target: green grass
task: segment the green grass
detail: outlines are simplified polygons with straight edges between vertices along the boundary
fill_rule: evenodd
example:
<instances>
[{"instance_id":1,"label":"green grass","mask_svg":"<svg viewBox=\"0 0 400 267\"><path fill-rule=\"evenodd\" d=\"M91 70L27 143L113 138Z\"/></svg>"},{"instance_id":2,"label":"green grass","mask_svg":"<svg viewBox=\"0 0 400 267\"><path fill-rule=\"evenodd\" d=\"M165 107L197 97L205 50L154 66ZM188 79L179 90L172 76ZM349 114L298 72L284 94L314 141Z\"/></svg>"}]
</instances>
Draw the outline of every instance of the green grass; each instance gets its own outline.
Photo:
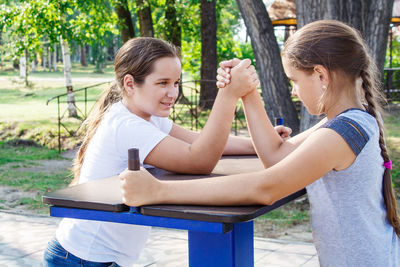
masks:
<instances>
[{"instance_id":1,"label":"green grass","mask_svg":"<svg viewBox=\"0 0 400 267\"><path fill-rule=\"evenodd\" d=\"M9 163L28 163L35 160L56 159L63 159L58 153L58 151L45 148L41 147L29 146L14 146L7 143L3 141L0 141L0 166Z\"/></svg>"},{"instance_id":2,"label":"green grass","mask_svg":"<svg viewBox=\"0 0 400 267\"><path fill-rule=\"evenodd\" d=\"M41 201L41 197L44 193L56 190L67 186L72 179L71 171L67 169L63 169L52 172L36 171L32 168L39 164L38 160L52 160L63 159L58 153L58 151L39 146L11 145L3 141L0 141L0 185L15 187L22 190L27 191L38 192L34 198L24 197L20 199L20 205L24 205L33 210L39 213L48 213L48 208ZM4 199L0 203L5 203Z\"/></svg>"},{"instance_id":3,"label":"green grass","mask_svg":"<svg viewBox=\"0 0 400 267\"><path fill-rule=\"evenodd\" d=\"M292 226L301 223L310 221L309 220L309 214L308 210L303 210L298 207L294 206L289 206L281 207L278 209L272 211L256 219L259 221L266 221L271 223L276 226L283 227L281 228Z\"/></svg>"},{"instance_id":4,"label":"green grass","mask_svg":"<svg viewBox=\"0 0 400 267\"><path fill-rule=\"evenodd\" d=\"M391 115L385 117L386 138L388 150L389 150L389 154L393 164L393 168L391 173L392 177L393 184L398 197L400 196L400 108L396 108L398 109L391 110Z\"/></svg>"},{"instance_id":5,"label":"green grass","mask_svg":"<svg viewBox=\"0 0 400 267\"><path fill-rule=\"evenodd\" d=\"M58 133L58 112L57 99L52 100L47 106L46 104L47 100L52 97L66 92L63 75L63 72L49 72L41 70L28 76L30 79L37 78L44 78L44 80L34 80L31 87L26 87L24 82L17 77L18 73L12 69L8 69L0 73L0 140L6 140L16 138L28 139L33 140L39 144L54 148L58 146L58 140L53 139ZM106 69L107 73L101 74L93 73L94 67L89 67L85 69L75 64L72 68L77 72L72 72L74 90L100 83L95 78L106 78L113 79L113 73L110 66ZM75 92L75 98L78 109L83 113L78 113L83 118L85 109L88 113L102 90L106 88L109 84L104 84L87 90L89 103L83 103L85 91ZM68 117L66 113L67 103L61 103L60 107L61 115L64 117L63 122L69 130L76 131L81 124L81 120ZM65 149L72 148L78 142L77 138L73 138L66 144ZM63 140L68 134L65 128L61 127L61 134ZM61 101L67 101L64 97ZM86 79L91 77L91 81Z\"/></svg>"},{"instance_id":6,"label":"green grass","mask_svg":"<svg viewBox=\"0 0 400 267\"><path fill-rule=\"evenodd\" d=\"M21 171L17 169L3 169L0 175L1 184L14 187L28 191L38 191L43 194L43 193L53 191L68 185L72 179L71 173L68 169L62 170L55 172L47 172L25 171Z\"/></svg>"},{"instance_id":7,"label":"green grass","mask_svg":"<svg viewBox=\"0 0 400 267\"><path fill-rule=\"evenodd\" d=\"M97 73L94 65L89 64L86 68L79 63L73 62L72 65L72 77L94 77L92 78L100 77L105 78L103 77L108 77L113 78L113 74L114 70L112 62L107 62L106 66L103 70L103 73ZM64 74L63 69L63 64L58 62L57 67L57 71L53 71L49 72L46 68L44 70L42 66L37 66L35 73L29 70L28 74L28 78L31 77L63 77ZM6 64L0 68L0 76L16 77L19 76L19 70L13 68L11 62L7 61L1 63Z\"/></svg>"}]
</instances>

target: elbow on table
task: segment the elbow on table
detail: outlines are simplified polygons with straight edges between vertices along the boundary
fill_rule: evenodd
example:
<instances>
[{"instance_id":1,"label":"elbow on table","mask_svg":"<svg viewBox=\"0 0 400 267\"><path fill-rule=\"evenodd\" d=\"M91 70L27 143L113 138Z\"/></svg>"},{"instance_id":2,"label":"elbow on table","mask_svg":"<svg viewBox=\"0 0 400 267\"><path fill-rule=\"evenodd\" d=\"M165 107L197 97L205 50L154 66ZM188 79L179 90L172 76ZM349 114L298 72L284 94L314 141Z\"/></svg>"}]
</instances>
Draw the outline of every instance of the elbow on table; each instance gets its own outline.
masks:
<instances>
[{"instance_id":1,"label":"elbow on table","mask_svg":"<svg viewBox=\"0 0 400 267\"><path fill-rule=\"evenodd\" d=\"M270 195L266 194L262 194L264 195L259 196L257 200L258 203L262 205L266 205L267 206L272 205L279 199L276 199Z\"/></svg>"},{"instance_id":2,"label":"elbow on table","mask_svg":"<svg viewBox=\"0 0 400 267\"><path fill-rule=\"evenodd\" d=\"M200 174L207 175L211 174L216 165L216 162L215 164L207 162L197 162L192 168L193 174Z\"/></svg>"},{"instance_id":3,"label":"elbow on table","mask_svg":"<svg viewBox=\"0 0 400 267\"><path fill-rule=\"evenodd\" d=\"M268 182L266 185L263 181L257 188L257 192L253 195L257 197L256 198L255 200L258 204L265 205L272 205L277 201L279 200L279 194L277 194L276 189L274 191L274 186Z\"/></svg>"},{"instance_id":4,"label":"elbow on table","mask_svg":"<svg viewBox=\"0 0 400 267\"><path fill-rule=\"evenodd\" d=\"M269 168L271 167L282 160L282 158L277 156L273 156L269 155L270 156L261 158L262 162L264 166L264 168L268 169Z\"/></svg>"}]
</instances>

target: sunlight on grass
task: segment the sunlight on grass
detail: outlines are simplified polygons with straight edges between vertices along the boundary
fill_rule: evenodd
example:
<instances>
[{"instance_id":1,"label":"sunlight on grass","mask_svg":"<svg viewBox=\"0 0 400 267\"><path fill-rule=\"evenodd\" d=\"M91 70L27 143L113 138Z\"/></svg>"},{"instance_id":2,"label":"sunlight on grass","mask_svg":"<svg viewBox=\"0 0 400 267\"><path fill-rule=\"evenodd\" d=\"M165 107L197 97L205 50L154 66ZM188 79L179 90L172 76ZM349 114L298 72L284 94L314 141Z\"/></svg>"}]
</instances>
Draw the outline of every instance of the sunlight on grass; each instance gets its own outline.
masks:
<instances>
[{"instance_id":1,"label":"sunlight on grass","mask_svg":"<svg viewBox=\"0 0 400 267\"><path fill-rule=\"evenodd\" d=\"M53 159L62 159L57 150L51 150L43 147L27 146L18 146L10 145L3 141L0 141L0 166L12 162L26 162L34 160Z\"/></svg>"}]
</instances>

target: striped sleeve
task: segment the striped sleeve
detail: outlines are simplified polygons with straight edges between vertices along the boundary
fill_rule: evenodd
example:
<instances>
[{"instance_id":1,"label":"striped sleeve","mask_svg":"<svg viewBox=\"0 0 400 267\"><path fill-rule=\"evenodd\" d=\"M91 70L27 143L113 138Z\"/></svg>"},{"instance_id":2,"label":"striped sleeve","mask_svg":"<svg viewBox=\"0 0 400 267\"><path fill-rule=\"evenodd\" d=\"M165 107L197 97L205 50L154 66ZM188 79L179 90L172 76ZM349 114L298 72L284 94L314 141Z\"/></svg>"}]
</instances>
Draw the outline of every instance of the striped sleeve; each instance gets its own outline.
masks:
<instances>
[{"instance_id":1,"label":"striped sleeve","mask_svg":"<svg viewBox=\"0 0 400 267\"><path fill-rule=\"evenodd\" d=\"M369 137L365 130L355 121L347 117L343 116L339 116L326 122L321 128L329 128L335 131L340 135L341 135L351 148L356 156L360 153L368 141Z\"/></svg>"}]
</instances>

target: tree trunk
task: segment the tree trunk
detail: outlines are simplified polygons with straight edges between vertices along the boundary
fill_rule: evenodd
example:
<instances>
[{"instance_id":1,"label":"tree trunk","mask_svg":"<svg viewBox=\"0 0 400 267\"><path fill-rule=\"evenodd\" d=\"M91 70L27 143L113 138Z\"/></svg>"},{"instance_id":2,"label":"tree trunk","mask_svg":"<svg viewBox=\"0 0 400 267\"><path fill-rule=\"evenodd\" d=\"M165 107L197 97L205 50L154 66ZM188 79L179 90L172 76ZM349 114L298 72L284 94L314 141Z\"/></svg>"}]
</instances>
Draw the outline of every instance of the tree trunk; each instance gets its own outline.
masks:
<instances>
[{"instance_id":1,"label":"tree trunk","mask_svg":"<svg viewBox=\"0 0 400 267\"><path fill-rule=\"evenodd\" d=\"M44 49L42 52L42 66L45 71L47 67L47 58L44 52Z\"/></svg>"},{"instance_id":2,"label":"tree trunk","mask_svg":"<svg viewBox=\"0 0 400 267\"><path fill-rule=\"evenodd\" d=\"M166 8L165 13L165 29L164 33L165 39L173 44L177 47L181 48L181 37L182 31L180 21L178 20L177 13L175 6L175 0L166 0L165 7ZM184 97L182 85L180 83L179 88L179 90L178 101L185 100Z\"/></svg>"},{"instance_id":3,"label":"tree trunk","mask_svg":"<svg viewBox=\"0 0 400 267\"><path fill-rule=\"evenodd\" d=\"M36 64L35 60L36 59L32 60L31 65L31 71L32 73L36 72Z\"/></svg>"},{"instance_id":4,"label":"tree trunk","mask_svg":"<svg viewBox=\"0 0 400 267\"><path fill-rule=\"evenodd\" d=\"M217 64L217 43L216 34L217 30L216 15L216 0L208 1L210 0L201 0L201 41L202 45L201 54L201 78L200 101L199 106L205 109L211 109L215 100L217 93L216 80L218 62Z\"/></svg>"},{"instance_id":5,"label":"tree trunk","mask_svg":"<svg viewBox=\"0 0 400 267\"><path fill-rule=\"evenodd\" d=\"M57 44L55 43L54 42L53 47L52 57L53 65L52 63L53 67L53 71L56 72L57 70Z\"/></svg>"},{"instance_id":6,"label":"tree trunk","mask_svg":"<svg viewBox=\"0 0 400 267\"><path fill-rule=\"evenodd\" d=\"M324 0L296 0L296 11L297 25L297 29L299 29L304 25L314 21L322 19L323 14L325 13ZM301 132L309 128L319 122L319 117L309 114L306 108L301 104L300 119L301 117L300 124L300 130Z\"/></svg>"},{"instance_id":7,"label":"tree trunk","mask_svg":"<svg viewBox=\"0 0 400 267\"><path fill-rule=\"evenodd\" d=\"M371 50L371 54L375 59L377 65L383 76L383 71L386 51L390 20L392 15L393 4L393 0L355 0L351 1L343 0L296 0L297 25L298 29L304 25L313 21L321 19L333 19L342 21L352 26L360 31L365 39ZM302 106L301 123L301 130L307 129L316 123L316 117L309 115L307 111Z\"/></svg>"},{"instance_id":8,"label":"tree trunk","mask_svg":"<svg viewBox=\"0 0 400 267\"><path fill-rule=\"evenodd\" d=\"M3 71L3 59L2 54L4 53L0 53L0 70ZM0 31L0 46L3 46L2 35L2 31Z\"/></svg>"},{"instance_id":9,"label":"tree trunk","mask_svg":"<svg viewBox=\"0 0 400 267\"><path fill-rule=\"evenodd\" d=\"M166 0L165 7L166 5L165 16L166 23L165 32L165 36L166 40L178 47L181 47L181 25L178 19L176 10L175 5L175 0Z\"/></svg>"},{"instance_id":10,"label":"tree trunk","mask_svg":"<svg viewBox=\"0 0 400 267\"><path fill-rule=\"evenodd\" d=\"M136 36L135 35L134 28L132 20L130 11L129 10L127 0L116 0L118 1L114 1L115 5L115 9L118 17L118 24L121 30L121 35L123 43Z\"/></svg>"},{"instance_id":11,"label":"tree trunk","mask_svg":"<svg viewBox=\"0 0 400 267\"><path fill-rule=\"evenodd\" d=\"M25 83L25 84L28 88L29 83L28 82L28 65L27 61L28 57L28 53L27 50L25 50L23 56L20 57L20 62L19 66L20 70L20 77L24 79Z\"/></svg>"},{"instance_id":12,"label":"tree trunk","mask_svg":"<svg viewBox=\"0 0 400 267\"><path fill-rule=\"evenodd\" d=\"M24 53L19 59L19 76L24 79L25 79L27 75L26 70L27 62L25 54L25 50Z\"/></svg>"},{"instance_id":13,"label":"tree trunk","mask_svg":"<svg viewBox=\"0 0 400 267\"><path fill-rule=\"evenodd\" d=\"M250 37L256 61L257 70L261 84L263 98L269 118L273 122L276 117L284 118L285 124L291 127L294 133L298 133L299 125L298 116L294 104L291 100L289 83L284 72L280 55L280 51L274 33L273 27L265 6L261 0L248 1L244 0L237 0L238 5Z\"/></svg>"},{"instance_id":14,"label":"tree trunk","mask_svg":"<svg viewBox=\"0 0 400 267\"><path fill-rule=\"evenodd\" d=\"M138 14L140 30L140 36L143 37L153 37L154 35L153 25L152 20L150 4L148 0L136 0L136 1L138 8Z\"/></svg>"},{"instance_id":15,"label":"tree trunk","mask_svg":"<svg viewBox=\"0 0 400 267\"><path fill-rule=\"evenodd\" d=\"M73 91L72 80L71 69L72 69L69 49L68 42L61 37L60 38L63 57L64 69L64 75L66 84L67 92L67 98L69 117L77 117L77 112L75 104L74 92Z\"/></svg>"},{"instance_id":16,"label":"tree trunk","mask_svg":"<svg viewBox=\"0 0 400 267\"><path fill-rule=\"evenodd\" d=\"M392 0L370 0L368 7L366 11L366 15L364 31L364 35L367 42L370 48L372 54L376 62L378 68L381 72L383 78L384 67L388 38L390 23L392 16L393 5L394 1ZM363 15L359 16L360 17L364 17Z\"/></svg>"},{"instance_id":17,"label":"tree trunk","mask_svg":"<svg viewBox=\"0 0 400 267\"><path fill-rule=\"evenodd\" d=\"M86 67L87 66L88 66L86 58L86 46L87 45L83 44L81 46L81 65Z\"/></svg>"},{"instance_id":18,"label":"tree trunk","mask_svg":"<svg viewBox=\"0 0 400 267\"><path fill-rule=\"evenodd\" d=\"M48 65L48 71L51 72L52 68L52 63L51 52L50 47L47 48L48 60L49 64Z\"/></svg>"}]
</instances>

